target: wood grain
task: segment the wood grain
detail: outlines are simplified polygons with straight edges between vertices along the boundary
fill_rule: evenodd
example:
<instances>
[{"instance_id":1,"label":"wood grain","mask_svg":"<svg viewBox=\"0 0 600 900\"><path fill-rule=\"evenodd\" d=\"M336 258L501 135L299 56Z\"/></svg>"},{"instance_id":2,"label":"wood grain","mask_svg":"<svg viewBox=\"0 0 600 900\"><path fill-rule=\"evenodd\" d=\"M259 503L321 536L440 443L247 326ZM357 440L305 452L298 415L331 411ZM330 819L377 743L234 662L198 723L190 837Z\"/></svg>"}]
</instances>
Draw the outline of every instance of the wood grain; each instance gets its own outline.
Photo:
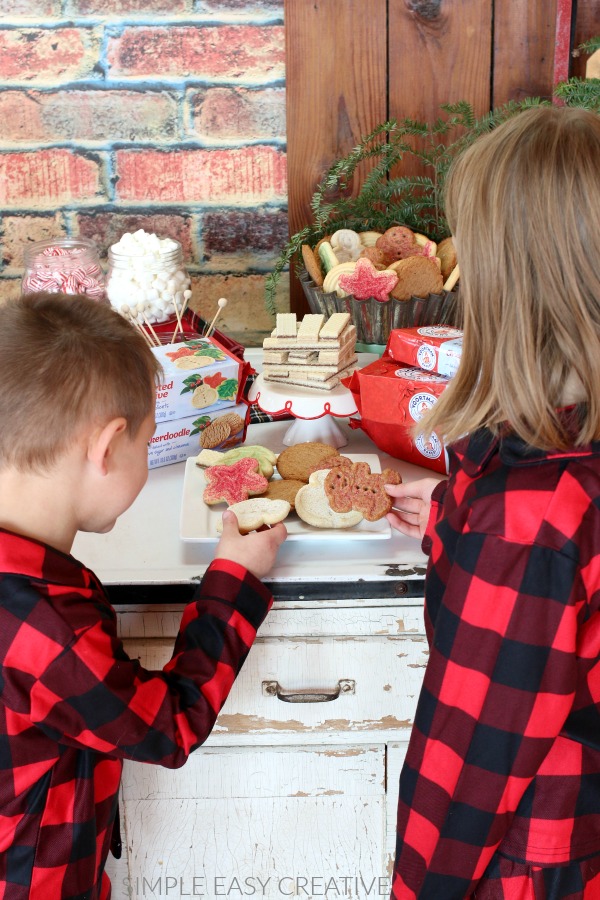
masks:
<instances>
[{"instance_id":1,"label":"wood grain","mask_svg":"<svg viewBox=\"0 0 600 900\"><path fill-rule=\"evenodd\" d=\"M537 96L549 99L552 95L557 6L556 0L495 0L494 51L492 80L493 84L492 104L498 106L512 99L521 100L526 97Z\"/></svg>"},{"instance_id":2,"label":"wood grain","mask_svg":"<svg viewBox=\"0 0 600 900\"><path fill-rule=\"evenodd\" d=\"M286 39L286 58L289 226L291 235L312 221L310 201L317 185L333 161L356 145L361 137L386 118L386 0L346 0L342 5L336 0L309 2L303 0L286 0L284 7ZM300 285L292 272L290 277L291 309L302 315L308 308ZM366 173L364 168L355 173L355 191Z\"/></svg>"},{"instance_id":3,"label":"wood grain","mask_svg":"<svg viewBox=\"0 0 600 900\"><path fill-rule=\"evenodd\" d=\"M578 0L576 8L576 17L574 33L573 47L574 51L583 43L600 35L600 0ZM588 55L573 56L571 68L571 75L583 78L585 74L585 69Z\"/></svg>"}]
</instances>

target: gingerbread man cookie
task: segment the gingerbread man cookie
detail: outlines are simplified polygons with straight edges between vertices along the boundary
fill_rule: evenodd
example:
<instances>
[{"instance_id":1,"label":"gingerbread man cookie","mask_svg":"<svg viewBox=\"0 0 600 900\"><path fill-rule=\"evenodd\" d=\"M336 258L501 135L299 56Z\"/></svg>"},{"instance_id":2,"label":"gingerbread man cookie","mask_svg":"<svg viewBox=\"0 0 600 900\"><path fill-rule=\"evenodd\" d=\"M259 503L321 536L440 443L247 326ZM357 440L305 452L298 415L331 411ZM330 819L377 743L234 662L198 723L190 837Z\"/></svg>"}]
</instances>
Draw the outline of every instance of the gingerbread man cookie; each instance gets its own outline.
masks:
<instances>
[{"instance_id":1,"label":"gingerbread man cookie","mask_svg":"<svg viewBox=\"0 0 600 900\"><path fill-rule=\"evenodd\" d=\"M360 512L367 521L375 521L384 517L392 508L392 498L385 492L384 484L401 484L401 476L394 470L387 468L381 473L371 473L369 463L359 462L348 466L339 466L330 470L325 479L325 490L332 510L342 513L352 510Z\"/></svg>"}]
</instances>

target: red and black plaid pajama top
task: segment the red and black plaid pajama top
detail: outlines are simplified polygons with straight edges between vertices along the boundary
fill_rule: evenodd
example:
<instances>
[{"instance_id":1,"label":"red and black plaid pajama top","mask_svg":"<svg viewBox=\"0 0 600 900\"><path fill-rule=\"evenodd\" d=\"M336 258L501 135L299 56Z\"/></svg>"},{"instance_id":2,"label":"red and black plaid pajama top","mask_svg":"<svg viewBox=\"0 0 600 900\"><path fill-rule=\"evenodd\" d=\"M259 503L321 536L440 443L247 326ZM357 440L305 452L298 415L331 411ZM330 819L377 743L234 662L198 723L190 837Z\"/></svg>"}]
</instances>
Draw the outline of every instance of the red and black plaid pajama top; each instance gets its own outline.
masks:
<instances>
[{"instance_id":1,"label":"red and black plaid pajama top","mask_svg":"<svg viewBox=\"0 0 600 900\"><path fill-rule=\"evenodd\" d=\"M160 671L149 671L127 656L116 632L116 616L97 577L74 559L45 545L0 529L0 900L107 900L111 888L104 870L115 815L123 758L178 768L208 736L272 601L271 593L243 567L221 559L211 563L193 602L185 608L171 661Z\"/></svg>"},{"instance_id":2,"label":"red and black plaid pajama top","mask_svg":"<svg viewBox=\"0 0 600 900\"><path fill-rule=\"evenodd\" d=\"M453 445L449 478L434 489L429 527L422 546L430 555L426 584L425 618L430 653L405 763L401 774L393 897L426 900L465 899L502 858L553 868L600 853L600 443L566 453L533 451L512 435L499 441L483 430Z\"/></svg>"}]
</instances>

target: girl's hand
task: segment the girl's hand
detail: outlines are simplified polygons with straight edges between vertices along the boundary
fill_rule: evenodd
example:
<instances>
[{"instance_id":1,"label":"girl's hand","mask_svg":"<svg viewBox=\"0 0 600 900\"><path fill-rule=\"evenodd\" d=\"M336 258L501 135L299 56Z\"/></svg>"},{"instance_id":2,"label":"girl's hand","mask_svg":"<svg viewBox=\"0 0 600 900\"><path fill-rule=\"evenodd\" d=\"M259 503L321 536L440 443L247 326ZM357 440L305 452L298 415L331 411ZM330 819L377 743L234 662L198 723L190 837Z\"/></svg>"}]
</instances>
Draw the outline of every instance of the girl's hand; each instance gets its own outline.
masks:
<instances>
[{"instance_id":1,"label":"girl's hand","mask_svg":"<svg viewBox=\"0 0 600 900\"><path fill-rule=\"evenodd\" d=\"M215 558L224 558L236 562L244 567L259 579L264 578L270 571L274 564L278 549L287 536L287 531L283 523L279 523L273 527L243 535L239 533L237 516L227 509L223 514L223 531L217 547Z\"/></svg>"},{"instance_id":2,"label":"girl's hand","mask_svg":"<svg viewBox=\"0 0 600 900\"><path fill-rule=\"evenodd\" d=\"M431 495L439 480L434 478L426 478L415 481L398 485L385 485L386 492L394 499L394 508L386 517L393 528L410 537L423 539L429 518L431 503Z\"/></svg>"}]
</instances>

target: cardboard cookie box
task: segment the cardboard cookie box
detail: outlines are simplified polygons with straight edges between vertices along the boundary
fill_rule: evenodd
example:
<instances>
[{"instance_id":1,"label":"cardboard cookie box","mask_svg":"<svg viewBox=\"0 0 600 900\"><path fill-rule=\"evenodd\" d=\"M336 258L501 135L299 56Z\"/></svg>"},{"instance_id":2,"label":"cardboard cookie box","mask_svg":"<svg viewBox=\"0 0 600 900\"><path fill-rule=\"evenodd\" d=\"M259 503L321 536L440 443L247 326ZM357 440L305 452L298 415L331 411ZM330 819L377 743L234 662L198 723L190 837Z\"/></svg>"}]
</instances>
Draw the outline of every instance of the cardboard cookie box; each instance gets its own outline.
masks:
<instances>
[{"instance_id":1,"label":"cardboard cookie box","mask_svg":"<svg viewBox=\"0 0 600 900\"><path fill-rule=\"evenodd\" d=\"M163 369L164 380L157 390L156 401L156 423L177 419L185 419L215 412L224 408L233 406L241 400L245 381L250 368L249 364L234 355L212 337L200 337L185 342L154 347L153 352Z\"/></svg>"},{"instance_id":2,"label":"cardboard cookie box","mask_svg":"<svg viewBox=\"0 0 600 900\"><path fill-rule=\"evenodd\" d=\"M178 463L198 454L201 449L229 450L245 440L250 408L247 404L241 403L212 413L196 414L187 418L157 422L155 433L149 442L148 451L148 468L154 468Z\"/></svg>"},{"instance_id":3,"label":"cardboard cookie box","mask_svg":"<svg viewBox=\"0 0 600 900\"><path fill-rule=\"evenodd\" d=\"M447 473L447 455L444 447L437 435L413 437L412 428L432 406L447 386L450 378L400 363L385 356L355 372L347 383L355 398L361 419L350 419L350 425L355 428L362 428L379 448L394 457L443 473Z\"/></svg>"},{"instance_id":4,"label":"cardboard cookie box","mask_svg":"<svg viewBox=\"0 0 600 900\"><path fill-rule=\"evenodd\" d=\"M413 367L417 367L423 370L450 377L455 376L462 354L462 331L453 327L442 325L432 325L412 328L391 330L384 356Z\"/></svg>"}]
</instances>

